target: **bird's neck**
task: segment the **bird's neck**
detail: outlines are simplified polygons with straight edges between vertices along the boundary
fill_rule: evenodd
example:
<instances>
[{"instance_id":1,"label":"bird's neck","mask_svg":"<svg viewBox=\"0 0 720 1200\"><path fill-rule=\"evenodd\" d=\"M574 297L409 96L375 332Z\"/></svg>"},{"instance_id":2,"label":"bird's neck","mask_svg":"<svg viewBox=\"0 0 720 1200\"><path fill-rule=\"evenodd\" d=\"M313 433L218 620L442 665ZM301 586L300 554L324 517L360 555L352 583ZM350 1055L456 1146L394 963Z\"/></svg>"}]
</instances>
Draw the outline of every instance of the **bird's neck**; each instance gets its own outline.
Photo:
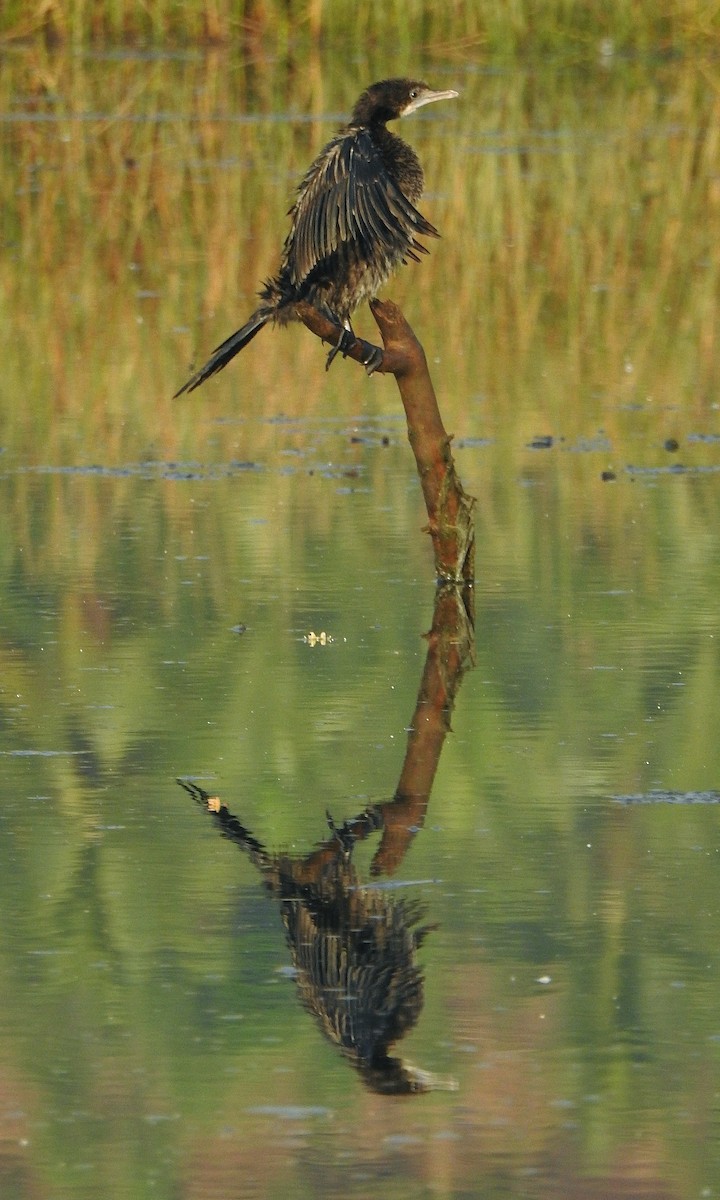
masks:
<instances>
[{"instance_id":1,"label":"bird's neck","mask_svg":"<svg viewBox=\"0 0 720 1200\"><path fill-rule=\"evenodd\" d=\"M422 195L424 180L422 168L414 150L398 136L390 132L383 122L370 127L371 136L381 155L387 171L405 195L412 203L416 203Z\"/></svg>"}]
</instances>

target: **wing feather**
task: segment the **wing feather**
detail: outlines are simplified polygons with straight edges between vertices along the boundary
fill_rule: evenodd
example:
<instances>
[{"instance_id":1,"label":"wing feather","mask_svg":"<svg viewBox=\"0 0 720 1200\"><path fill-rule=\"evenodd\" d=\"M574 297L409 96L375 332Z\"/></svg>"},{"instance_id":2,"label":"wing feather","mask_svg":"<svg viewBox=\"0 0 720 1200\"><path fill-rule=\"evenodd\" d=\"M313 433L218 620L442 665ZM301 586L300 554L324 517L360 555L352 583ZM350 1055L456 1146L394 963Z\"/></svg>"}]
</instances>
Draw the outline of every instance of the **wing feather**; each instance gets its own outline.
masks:
<instances>
[{"instance_id":1,"label":"wing feather","mask_svg":"<svg viewBox=\"0 0 720 1200\"><path fill-rule=\"evenodd\" d=\"M376 253L396 261L407 256L415 258L418 250L426 251L416 240L416 235L439 236L437 231L405 196L390 174L367 130L352 130L338 136L326 147L300 184L297 199L291 211L292 228L285 244L284 257L293 285L300 286L319 265L348 243L358 245L364 258Z\"/></svg>"}]
</instances>

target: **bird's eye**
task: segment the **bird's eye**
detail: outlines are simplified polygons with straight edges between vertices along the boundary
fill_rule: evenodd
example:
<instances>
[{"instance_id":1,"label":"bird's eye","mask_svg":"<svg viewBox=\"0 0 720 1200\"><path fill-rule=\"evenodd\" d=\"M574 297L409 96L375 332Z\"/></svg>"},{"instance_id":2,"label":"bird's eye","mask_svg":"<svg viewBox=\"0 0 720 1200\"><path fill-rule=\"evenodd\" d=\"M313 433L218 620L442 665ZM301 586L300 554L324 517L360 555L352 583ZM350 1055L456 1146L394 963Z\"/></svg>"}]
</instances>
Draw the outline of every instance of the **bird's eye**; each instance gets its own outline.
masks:
<instances>
[{"instance_id":1,"label":"bird's eye","mask_svg":"<svg viewBox=\"0 0 720 1200\"><path fill-rule=\"evenodd\" d=\"M418 93L417 89L412 89L409 94L410 95L410 99L414 99L417 97Z\"/></svg>"}]
</instances>

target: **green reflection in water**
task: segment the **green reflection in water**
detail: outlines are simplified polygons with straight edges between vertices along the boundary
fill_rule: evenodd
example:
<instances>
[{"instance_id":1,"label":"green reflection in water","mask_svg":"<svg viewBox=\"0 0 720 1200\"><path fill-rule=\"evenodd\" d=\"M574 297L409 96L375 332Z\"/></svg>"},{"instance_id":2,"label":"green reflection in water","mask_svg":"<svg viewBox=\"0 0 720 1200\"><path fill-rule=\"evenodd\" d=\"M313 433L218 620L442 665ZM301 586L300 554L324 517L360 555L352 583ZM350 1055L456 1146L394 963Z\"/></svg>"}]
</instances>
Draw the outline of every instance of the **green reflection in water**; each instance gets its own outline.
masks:
<instances>
[{"instance_id":1,"label":"green reflection in water","mask_svg":"<svg viewBox=\"0 0 720 1200\"><path fill-rule=\"evenodd\" d=\"M234 327L278 252L291 183L368 77L386 73L376 62L351 63L346 78L193 61L96 63L18 54L0 76L2 113L35 112L36 120L3 123L1 182L8 251L3 272L0 581L0 749L5 794L0 852L3 1115L1 1168L10 1196L334 1195L546 1195L550 1193L693 1196L717 1190L718 815L715 805L621 805L613 795L718 789L718 634L717 97L706 68L682 64L486 74L424 64L425 76L462 87L464 102L448 117L408 129L427 169L426 211L445 233L429 260L392 286L429 351L465 486L478 496L477 668L465 681L424 827L402 872L440 927L422 950L426 1007L407 1044L415 1059L459 1078L460 1092L402 1106L364 1094L297 1005L280 925L248 864L204 827L172 782L179 772L211 778L268 846L309 848L323 833L326 806L339 820L394 788L423 661L433 593L421 508L392 386L344 366L326 379L322 351L301 329L267 335L269 344L187 403L169 401L188 366ZM311 648L302 636L325 629L334 641Z\"/></svg>"}]
</instances>

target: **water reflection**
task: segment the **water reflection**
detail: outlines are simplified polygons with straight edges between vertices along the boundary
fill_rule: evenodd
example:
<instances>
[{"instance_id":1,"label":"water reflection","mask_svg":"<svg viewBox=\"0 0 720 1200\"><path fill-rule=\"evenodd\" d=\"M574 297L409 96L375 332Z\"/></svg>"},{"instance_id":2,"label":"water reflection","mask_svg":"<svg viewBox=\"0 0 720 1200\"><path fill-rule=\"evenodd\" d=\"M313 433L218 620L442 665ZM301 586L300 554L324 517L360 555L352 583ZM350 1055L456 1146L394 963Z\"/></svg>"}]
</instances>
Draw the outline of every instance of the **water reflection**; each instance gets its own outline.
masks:
<instances>
[{"instance_id":1,"label":"water reflection","mask_svg":"<svg viewBox=\"0 0 720 1200\"><path fill-rule=\"evenodd\" d=\"M352 862L353 846L379 830L383 835L371 868L371 875L392 874L399 866L413 838L422 827L457 691L473 654L472 589L445 585L438 590L424 669L400 778L392 800L367 807L361 814L337 826L328 813L331 837L306 856L269 852L220 799L189 780L177 780L212 816L222 834L246 852L279 905L302 1002L315 1018L322 1032L337 1045L371 1091L383 1094L406 1094L456 1088L456 1081L419 1068L389 1052L418 1022L423 1004L423 977L415 955L433 925L421 924L425 909L415 901L399 899L394 890L363 884Z\"/></svg>"},{"instance_id":2,"label":"water reflection","mask_svg":"<svg viewBox=\"0 0 720 1200\"><path fill-rule=\"evenodd\" d=\"M388 1053L417 1022L423 1006L423 976L414 956L432 926L420 924L424 912L418 904L396 898L391 892L363 885L351 861L355 830L371 819L369 811L342 830L334 829L331 838L306 857L270 853L224 804L191 782L180 782L211 813L223 834L246 852L263 876L266 887L278 901L302 1001L331 1042L335 1043L372 1091L385 1094L413 1093L453 1084Z\"/></svg>"}]
</instances>

